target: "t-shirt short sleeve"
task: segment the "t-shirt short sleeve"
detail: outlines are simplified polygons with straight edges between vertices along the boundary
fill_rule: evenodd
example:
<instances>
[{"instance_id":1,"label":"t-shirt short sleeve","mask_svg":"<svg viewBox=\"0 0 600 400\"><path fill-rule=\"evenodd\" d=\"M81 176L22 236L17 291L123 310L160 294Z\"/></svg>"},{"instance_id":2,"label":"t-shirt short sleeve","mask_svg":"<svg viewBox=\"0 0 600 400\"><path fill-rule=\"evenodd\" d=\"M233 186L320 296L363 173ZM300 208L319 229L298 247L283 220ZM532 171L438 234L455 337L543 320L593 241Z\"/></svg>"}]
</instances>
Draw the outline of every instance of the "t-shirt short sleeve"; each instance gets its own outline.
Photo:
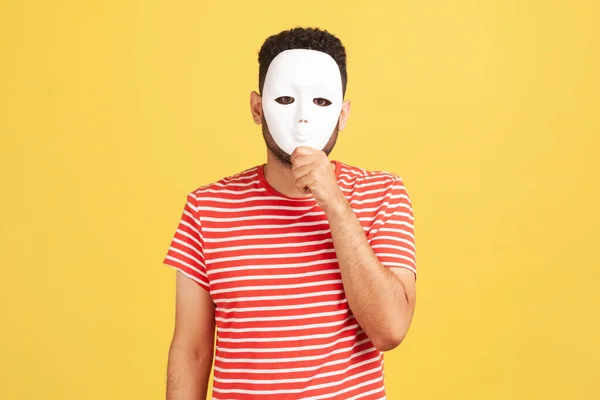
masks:
<instances>
[{"instance_id":1,"label":"t-shirt short sleeve","mask_svg":"<svg viewBox=\"0 0 600 400\"><path fill-rule=\"evenodd\" d=\"M387 267L395 267L406 268L416 273L416 253L414 233L414 219L411 201L402 180L394 175L394 180L390 184L384 194L383 202L370 231L368 235L369 242L374 252L382 264Z\"/></svg>"},{"instance_id":2,"label":"t-shirt short sleeve","mask_svg":"<svg viewBox=\"0 0 600 400\"><path fill-rule=\"evenodd\" d=\"M209 280L207 274L207 269L205 263L203 238L195 194L189 193L187 197L179 223L171 242L167 253L162 264L175 268L196 282L205 289L209 291Z\"/></svg>"}]
</instances>

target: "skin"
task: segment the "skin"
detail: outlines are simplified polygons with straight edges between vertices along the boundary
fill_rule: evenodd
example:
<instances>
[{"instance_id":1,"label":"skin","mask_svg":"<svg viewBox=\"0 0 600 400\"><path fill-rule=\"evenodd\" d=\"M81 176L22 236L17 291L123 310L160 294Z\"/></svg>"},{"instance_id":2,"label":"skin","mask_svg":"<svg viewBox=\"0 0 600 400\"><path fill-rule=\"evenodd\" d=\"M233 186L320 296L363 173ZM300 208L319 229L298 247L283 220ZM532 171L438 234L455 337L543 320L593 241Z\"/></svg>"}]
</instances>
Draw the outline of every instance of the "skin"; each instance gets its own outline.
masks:
<instances>
[{"instance_id":1,"label":"skin","mask_svg":"<svg viewBox=\"0 0 600 400\"><path fill-rule=\"evenodd\" d=\"M167 400L197 400L206 398L208 386L208 380L212 366L214 350L215 320L214 312L215 306L208 292L194 281L178 271L176 275L176 309L174 334L169 350L167 370Z\"/></svg>"},{"instance_id":2,"label":"skin","mask_svg":"<svg viewBox=\"0 0 600 400\"><path fill-rule=\"evenodd\" d=\"M252 118L256 124L262 124L263 137L267 146L267 162L265 168L265 179L280 193L293 197L308 197L313 196L328 218L345 292L350 309L376 348L382 351L388 351L398 346L405 337L413 316L416 297L414 272L403 268L388 268L381 264L368 243L362 227L348 202L338 186L333 163L327 157L335 145L339 131L345 128L350 111L350 100L344 101L336 128L324 149L319 150L304 146L298 147L290 156L282 151L273 140L263 116L261 96L253 90L250 99ZM215 318L215 305L208 292L181 272L177 272L176 285L176 308L175 327L169 351L167 371L167 400L194 400L206 398L214 354Z\"/></svg>"}]
</instances>

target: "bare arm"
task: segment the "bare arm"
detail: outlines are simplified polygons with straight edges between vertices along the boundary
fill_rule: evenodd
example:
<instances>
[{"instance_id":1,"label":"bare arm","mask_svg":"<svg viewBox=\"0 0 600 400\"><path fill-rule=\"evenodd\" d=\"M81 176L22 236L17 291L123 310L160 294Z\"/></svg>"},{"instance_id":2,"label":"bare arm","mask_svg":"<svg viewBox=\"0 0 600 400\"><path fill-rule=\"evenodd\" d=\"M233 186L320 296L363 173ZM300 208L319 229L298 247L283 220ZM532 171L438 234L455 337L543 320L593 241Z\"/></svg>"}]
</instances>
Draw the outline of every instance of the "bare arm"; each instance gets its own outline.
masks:
<instances>
[{"instance_id":1,"label":"bare arm","mask_svg":"<svg viewBox=\"0 0 600 400\"><path fill-rule=\"evenodd\" d=\"M327 215L342 277L343 284L349 306L357 320L376 348L382 351L388 351L399 345L407 333L413 316L416 298L415 275L412 271L404 268L389 268L382 265L370 246L365 235L362 227L350 205L345 200L341 200L337 207L329 209Z\"/></svg>"},{"instance_id":2,"label":"bare arm","mask_svg":"<svg viewBox=\"0 0 600 400\"><path fill-rule=\"evenodd\" d=\"M176 281L176 313L174 334L169 350L167 373L167 383L166 400L205 400L207 395L208 382L213 360L215 324L214 311L214 304L208 292L191 279L178 271Z\"/></svg>"}]
</instances>

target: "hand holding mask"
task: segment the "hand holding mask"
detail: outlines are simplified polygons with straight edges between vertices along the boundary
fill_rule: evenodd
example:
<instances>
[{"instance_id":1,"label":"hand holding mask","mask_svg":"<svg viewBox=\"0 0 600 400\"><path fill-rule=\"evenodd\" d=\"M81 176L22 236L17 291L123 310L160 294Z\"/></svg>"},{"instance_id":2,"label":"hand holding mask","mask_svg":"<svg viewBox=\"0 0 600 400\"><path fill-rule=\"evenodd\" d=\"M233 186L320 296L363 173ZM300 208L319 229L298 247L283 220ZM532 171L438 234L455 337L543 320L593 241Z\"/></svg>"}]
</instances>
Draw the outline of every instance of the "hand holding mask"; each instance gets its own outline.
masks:
<instances>
[{"instance_id":1,"label":"hand holding mask","mask_svg":"<svg viewBox=\"0 0 600 400\"><path fill-rule=\"evenodd\" d=\"M292 166L292 172L294 175L294 183L301 193L311 193L319 205L326 214L340 210L341 207L348 206L346 199L339 187L334 168L324 152L307 146L299 146L293 152L291 156Z\"/></svg>"}]
</instances>

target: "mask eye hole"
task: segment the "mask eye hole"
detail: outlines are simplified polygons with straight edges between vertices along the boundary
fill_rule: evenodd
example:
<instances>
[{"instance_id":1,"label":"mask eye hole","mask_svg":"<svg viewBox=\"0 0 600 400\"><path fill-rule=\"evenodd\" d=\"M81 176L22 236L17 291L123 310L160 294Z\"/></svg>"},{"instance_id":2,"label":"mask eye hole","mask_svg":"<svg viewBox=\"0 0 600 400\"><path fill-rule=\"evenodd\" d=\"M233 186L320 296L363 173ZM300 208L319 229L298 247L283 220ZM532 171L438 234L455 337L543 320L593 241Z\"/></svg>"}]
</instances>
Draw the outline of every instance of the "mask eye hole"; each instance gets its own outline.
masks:
<instances>
[{"instance_id":1,"label":"mask eye hole","mask_svg":"<svg viewBox=\"0 0 600 400\"><path fill-rule=\"evenodd\" d=\"M281 104L285 105L293 103L295 100L293 97L289 96L282 96L277 98L274 100L280 104Z\"/></svg>"},{"instance_id":2,"label":"mask eye hole","mask_svg":"<svg viewBox=\"0 0 600 400\"><path fill-rule=\"evenodd\" d=\"M319 106L324 107L328 106L332 104L332 102L324 98L317 98L313 99L313 101L315 104Z\"/></svg>"}]
</instances>

